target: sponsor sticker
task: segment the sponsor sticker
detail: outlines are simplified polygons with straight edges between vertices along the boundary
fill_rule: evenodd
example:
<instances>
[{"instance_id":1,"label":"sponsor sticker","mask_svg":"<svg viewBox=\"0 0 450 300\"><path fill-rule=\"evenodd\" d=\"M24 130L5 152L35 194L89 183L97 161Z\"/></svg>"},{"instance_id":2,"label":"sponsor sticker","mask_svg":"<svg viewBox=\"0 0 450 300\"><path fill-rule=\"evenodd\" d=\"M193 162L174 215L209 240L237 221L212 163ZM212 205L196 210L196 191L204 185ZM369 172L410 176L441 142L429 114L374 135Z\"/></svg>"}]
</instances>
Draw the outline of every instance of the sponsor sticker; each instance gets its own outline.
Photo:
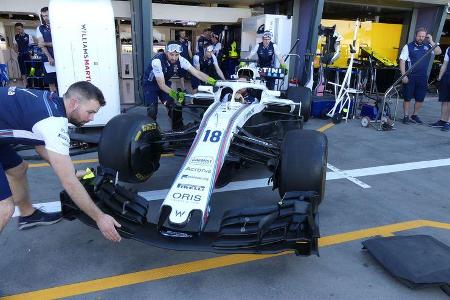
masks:
<instances>
[{"instance_id":1,"label":"sponsor sticker","mask_svg":"<svg viewBox=\"0 0 450 300\"><path fill-rule=\"evenodd\" d=\"M190 164L202 166L211 166L213 162L213 157L211 156L195 156L197 157L193 157L190 161Z\"/></svg>"},{"instance_id":2,"label":"sponsor sticker","mask_svg":"<svg viewBox=\"0 0 450 300\"><path fill-rule=\"evenodd\" d=\"M211 174L212 172L212 170L198 167L186 167L186 170L189 171L200 173L204 173Z\"/></svg>"},{"instance_id":3,"label":"sponsor sticker","mask_svg":"<svg viewBox=\"0 0 450 300\"><path fill-rule=\"evenodd\" d=\"M208 178L202 177L193 175L183 174L181 175L181 179L193 179L198 180L207 181L210 179Z\"/></svg>"},{"instance_id":4,"label":"sponsor sticker","mask_svg":"<svg viewBox=\"0 0 450 300\"><path fill-rule=\"evenodd\" d=\"M186 189L188 190L203 191L205 190L205 186L202 186L190 184L186 184L178 183L177 186L177 188Z\"/></svg>"}]
</instances>

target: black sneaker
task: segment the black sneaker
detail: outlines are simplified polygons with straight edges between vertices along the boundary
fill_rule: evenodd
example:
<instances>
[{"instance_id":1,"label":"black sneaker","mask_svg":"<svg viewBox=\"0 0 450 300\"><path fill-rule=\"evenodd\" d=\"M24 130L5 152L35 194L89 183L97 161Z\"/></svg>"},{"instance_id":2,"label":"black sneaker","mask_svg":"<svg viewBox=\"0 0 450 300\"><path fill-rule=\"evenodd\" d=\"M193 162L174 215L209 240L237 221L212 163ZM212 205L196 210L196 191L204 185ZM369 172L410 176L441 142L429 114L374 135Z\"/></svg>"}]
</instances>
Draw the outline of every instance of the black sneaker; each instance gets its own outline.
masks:
<instances>
[{"instance_id":1,"label":"black sneaker","mask_svg":"<svg viewBox=\"0 0 450 300\"><path fill-rule=\"evenodd\" d=\"M434 123L430 123L429 126L435 128L442 128L446 123L445 121L441 120L438 121Z\"/></svg>"},{"instance_id":2,"label":"black sneaker","mask_svg":"<svg viewBox=\"0 0 450 300\"><path fill-rule=\"evenodd\" d=\"M61 220L62 217L60 212L52 213L50 213L44 212L38 209L36 209L34 213L32 215L24 217L19 217L18 222L18 226L19 230L23 230L32 228L36 226L43 225L48 225L53 224Z\"/></svg>"},{"instance_id":3,"label":"black sneaker","mask_svg":"<svg viewBox=\"0 0 450 300\"><path fill-rule=\"evenodd\" d=\"M402 120L402 123L405 124L409 124L410 122L410 120L409 116L404 116Z\"/></svg>"},{"instance_id":4,"label":"black sneaker","mask_svg":"<svg viewBox=\"0 0 450 300\"><path fill-rule=\"evenodd\" d=\"M412 115L410 119L411 121L417 124L423 124L423 123L417 115Z\"/></svg>"},{"instance_id":5,"label":"black sneaker","mask_svg":"<svg viewBox=\"0 0 450 300\"><path fill-rule=\"evenodd\" d=\"M442 126L441 131L449 131L450 129L450 123L446 122L444 122L446 123Z\"/></svg>"}]
</instances>

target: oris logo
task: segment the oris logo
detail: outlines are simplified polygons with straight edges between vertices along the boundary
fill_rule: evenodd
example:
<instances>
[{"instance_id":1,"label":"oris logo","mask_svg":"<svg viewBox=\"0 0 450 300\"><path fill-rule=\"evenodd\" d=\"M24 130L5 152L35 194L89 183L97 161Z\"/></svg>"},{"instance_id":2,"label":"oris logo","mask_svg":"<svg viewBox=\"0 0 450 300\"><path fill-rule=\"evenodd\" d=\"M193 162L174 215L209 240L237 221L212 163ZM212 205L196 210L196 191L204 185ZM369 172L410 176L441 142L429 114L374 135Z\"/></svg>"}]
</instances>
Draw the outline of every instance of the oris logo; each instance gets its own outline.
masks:
<instances>
[{"instance_id":1,"label":"oris logo","mask_svg":"<svg viewBox=\"0 0 450 300\"><path fill-rule=\"evenodd\" d=\"M175 199L189 201L201 201L201 195L193 195L186 193L181 193L177 192L172 195L172 197Z\"/></svg>"},{"instance_id":2,"label":"oris logo","mask_svg":"<svg viewBox=\"0 0 450 300\"><path fill-rule=\"evenodd\" d=\"M190 163L194 165L205 166L211 166L213 162L213 157L211 156L196 156L198 157L193 157L190 162Z\"/></svg>"}]
</instances>

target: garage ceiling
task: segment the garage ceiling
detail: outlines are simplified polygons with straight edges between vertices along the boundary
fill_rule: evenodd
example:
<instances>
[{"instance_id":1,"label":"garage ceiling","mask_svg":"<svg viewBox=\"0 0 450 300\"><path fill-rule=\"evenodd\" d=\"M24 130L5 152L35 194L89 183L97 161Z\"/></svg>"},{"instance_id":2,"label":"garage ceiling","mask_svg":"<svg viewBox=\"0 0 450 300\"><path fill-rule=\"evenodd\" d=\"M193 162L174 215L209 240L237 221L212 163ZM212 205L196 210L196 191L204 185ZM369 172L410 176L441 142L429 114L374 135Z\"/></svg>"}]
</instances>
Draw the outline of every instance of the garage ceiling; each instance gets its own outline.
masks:
<instances>
[{"instance_id":1,"label":"garage ceiling","mask_svg":"<svg viewBox=\"0 0 450 300\"><path fill-rule=\"evenodd\" d=\"M427 4L446 5L448 1L446 0L325 0L325 2L338 2L343 3L364 4L382 6L399 6L404 7L421 6L421 4ZM248 6L252 6L264 4L269 4L279 2L285 2L278 0L201 0L197 1L189 0L157 0L153 3L181 4L187 3L192 4L212 4Z\"/></svg>"}]
</instances>

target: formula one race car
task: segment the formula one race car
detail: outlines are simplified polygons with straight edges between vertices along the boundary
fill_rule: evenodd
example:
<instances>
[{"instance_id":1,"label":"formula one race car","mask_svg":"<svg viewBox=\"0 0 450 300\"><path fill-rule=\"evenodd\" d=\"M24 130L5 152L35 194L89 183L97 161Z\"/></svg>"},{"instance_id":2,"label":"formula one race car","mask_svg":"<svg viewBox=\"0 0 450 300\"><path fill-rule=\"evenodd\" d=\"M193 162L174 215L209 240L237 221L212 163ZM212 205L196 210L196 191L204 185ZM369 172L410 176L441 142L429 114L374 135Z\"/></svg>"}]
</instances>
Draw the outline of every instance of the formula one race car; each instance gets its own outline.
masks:
<instances>
[{"instance_id":1,"label":"formula one race car","mask_svg":"<svg viewBox=\"0 0 450 300\"><path fill-rule=\"evenodd\" d=\"M144 242L154 246L178 250L210 251L220 253L269 253L292 250L301 255L317 254L319 233L318 222L318 207L324 195L327 155L327 140L324 134L316 131L302 130L304 119L301 108L310 106L310 97L288 97L311 93L304 87L290 87L283 99L279 91L269 91L262 82L219 81L215 87L200 87L191 104L180 107L183 111L192 110L199 112L200 119L180 131L161 132L157 123L147 116L129 113L116 116L104 127L99 146L99 166L95 179L82 181L99 207L119 220L123 227L119 228L121 236ZM226 207L221 211L214 210L216 203L211 200L214 189L230 182L232 171L243 165L250 166L257 164L265 165L271 173L268 183L273 182L273 189L278 189L281 200L274 201L272 205L263 205L259 202L231 207ZM159 167L162 152L186 149L186 157L163 202L148 201L136 193L124 187L121 182L138 183L146 181ZM75 205L64 190L61 195L63 216L68 219L79 219L89 225L96 226L94 222Z\"/></svg>"}]
</instances>

